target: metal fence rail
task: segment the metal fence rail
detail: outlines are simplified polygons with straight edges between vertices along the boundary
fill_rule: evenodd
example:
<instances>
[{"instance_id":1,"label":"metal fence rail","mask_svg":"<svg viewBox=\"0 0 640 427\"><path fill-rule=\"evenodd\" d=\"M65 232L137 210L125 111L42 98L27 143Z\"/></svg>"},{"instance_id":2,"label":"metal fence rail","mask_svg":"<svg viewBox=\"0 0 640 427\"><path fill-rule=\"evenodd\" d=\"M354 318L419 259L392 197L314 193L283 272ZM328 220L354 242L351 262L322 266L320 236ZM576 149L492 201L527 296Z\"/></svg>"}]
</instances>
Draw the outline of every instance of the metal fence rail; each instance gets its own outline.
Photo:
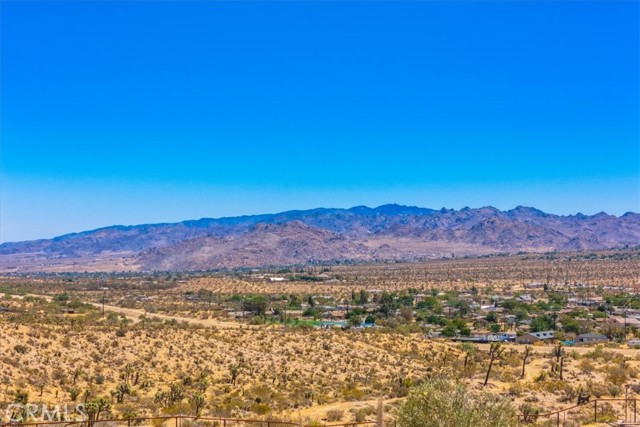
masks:
<instances>
[{"instance_id":1,"label":"metal fence rail","mask_svg":"<svg viewBox=\"0 0 640 427\"><path fill-rule=\"evenodd\" d=\"M604 420L598 419L610 414L604 412L613 409L612 405L617 404L620 406L619 411L624 411L623 418L617 420L618 424L611 425L639 425L640 416L638 416L638 399L627 399L623 398L617 399L609 398L611 399L597 399L581 404L575 405L570 407L547 413L526 415L522 414L518 415L518 424L524 426L529 424L533 424L540 419L555 420L557 427L563 426L567 420L571 420L571 417L567 417L570 412L589 409L592 410L592 420L594 423Z\"/></svg>"},{"instance_id":2,"label":"metal fence rail","mask_svg":"<svg viewBox=\"0 0 640 427\"><path fill-rule=\"evenodd\" d=\"M181 424L198 426L202 424L213 427L312 427L305 424L288 421L246 419L238 418L210 417L199 417L180 415L174 416L148 417L137 417L126 419L73 420L69 421L17 422L0 423L0 427L109 427L113 426L122 427L132 427L144 424L150 425L151 422L167 423L172 427L186 427ZM348 422L346 423L324 423L323 426L330 427L346 427L375 426L376 422Z\"/></svg>"}]
</instances>

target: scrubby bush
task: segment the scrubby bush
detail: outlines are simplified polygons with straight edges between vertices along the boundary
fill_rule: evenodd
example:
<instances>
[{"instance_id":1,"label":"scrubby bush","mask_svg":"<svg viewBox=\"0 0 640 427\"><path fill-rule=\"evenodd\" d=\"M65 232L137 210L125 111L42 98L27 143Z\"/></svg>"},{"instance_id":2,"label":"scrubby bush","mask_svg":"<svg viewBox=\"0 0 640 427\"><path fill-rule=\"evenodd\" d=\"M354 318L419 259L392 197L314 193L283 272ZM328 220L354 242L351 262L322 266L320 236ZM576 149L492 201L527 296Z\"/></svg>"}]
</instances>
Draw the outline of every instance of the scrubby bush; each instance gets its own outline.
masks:
<instances>
[{"instance_id":1,"label":"scrubby bush","mask_svg":"<svg viewBox=\"0 0 640 427\"><path fill-rule=\"evenodd\" d=\"M434 379L426 382L412 390L407 399L398 412L398 427L422 427L426 426L435 427L467 426L482 427L510 427L518 425L515 409L509 401L488 393L472 394L463 385L455 383L447 379Z\"/></svg>"},{"instance_id":2,"label":"scrubby bush","mask_svg":"<svg viewBox=\"0 0 640 427\"><path fill-rule=\"evenodd\" d=\"M339 409L328 410L326 417L328 422L336 422L342 420L344 416L344 411Z\"/></svg>"}]
</instances>

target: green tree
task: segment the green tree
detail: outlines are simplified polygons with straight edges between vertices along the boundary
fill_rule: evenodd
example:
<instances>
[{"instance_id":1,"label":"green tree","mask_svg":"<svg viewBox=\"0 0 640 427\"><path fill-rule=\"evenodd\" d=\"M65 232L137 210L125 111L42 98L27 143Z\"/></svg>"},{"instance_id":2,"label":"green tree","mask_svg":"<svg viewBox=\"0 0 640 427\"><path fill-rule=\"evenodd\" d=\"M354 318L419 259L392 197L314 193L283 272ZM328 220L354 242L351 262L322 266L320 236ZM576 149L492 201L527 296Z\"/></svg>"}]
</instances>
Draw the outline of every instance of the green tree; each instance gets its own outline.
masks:
<instances>
[{"instance_id":1,"label":"green tree","mask_svg":"<svg viewBox=\"0 0 640 427\"><path fill-rule=\"evenodd\" d=\"M555 330L555 323L553 318L549 315L540 315L533 319L531 323L531 332L537 332L551 330Z\"/></svg>"},{"instance_id":2,"label":"green tree","mask_svg":"<svg viewBox=\"0 0 640 427\"><path fill-rule=\"evenodd\" d=\"M359 292L356 300L357 304L362 305L367 304L369 297L369 296L366 290L363 289L359 291Z\"/></svg>"},{"instance_id":3,"label":"green tree","mask_svg":"<svg viewBox=\"0 0 640 427\"><path fill-rule=\"evenodd\" d=\"M568 333L572 333L579 334L580 332L580 325L576 319L570 317L566 317L562 319L562 326L564 331Z\"/></svg>"},{"instance_id":4,"label":"green tree","mask_svg":"<svg viewBox=\"0 0 640 427\"><path fill-rule=\"evenodd\" d=\"M259 295L257 296L249 297L243 301L243 310L248 311L255 315L264 315L266 311L267 307L267 299L263 296Z\"/></svg>"},{"instance_id":5,"label":"green tree","mask_svg":"<svg viewBox=\"0 0 640 427\"><path fill-rule=\"evenodd\" d=\"M498 316L496 312L492 311L493 312L488 313L485 318L486 321L492 323L496 323L498 320Z\"/></svg>"},{"instance_id":6,"label":"green tree","mask_svg":"<svg viewBox=\"0 0 640 427\"><path fill-rule=\"evenodd\" d=\"M436 297L430 296L421 301L417 303L416 307L419 309L426 309L438 314L442 313L442 304L440 300Z\"/></svg>"},{"instance_id":7,"label":"green tree","mask_svg":"<svg viewBox=\"0 0 640 427\"><path fill-rule=\"evenodd\" d=\"M356 315L353 315L348 317L348 325L351 327L357 327L361 325L362 321L360 316Z\"/></svg>"},{"instance_id":8,"label":"green tree","mask_svg":"<svg viewBox=\"0 0 640 427\"><path fill-rule=\"evenodd\" d=\"M455 318L449 321L442 332L444 336L452 337L458 334L464 336L468 336L471 334L471 330L467 325L465 320L461 318Z\"/></svg>"}]
</instances>

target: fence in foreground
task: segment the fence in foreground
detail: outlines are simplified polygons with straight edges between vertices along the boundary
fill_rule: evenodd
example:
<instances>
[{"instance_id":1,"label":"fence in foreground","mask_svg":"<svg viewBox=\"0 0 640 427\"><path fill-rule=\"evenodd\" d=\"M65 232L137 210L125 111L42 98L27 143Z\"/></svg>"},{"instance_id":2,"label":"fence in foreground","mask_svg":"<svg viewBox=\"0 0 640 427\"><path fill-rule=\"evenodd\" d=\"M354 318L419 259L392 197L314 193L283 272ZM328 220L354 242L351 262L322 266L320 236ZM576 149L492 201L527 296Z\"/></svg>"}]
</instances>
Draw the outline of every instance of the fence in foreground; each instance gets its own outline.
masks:
<instances>
[{"instance_id":1,"label":"fence in foreground","mask_svg":"<svg viewBox=\"0 0 640 427\"><path fill-rule=\"evenodd\" d=\"M319 424L308 425L294 422L279 421L214 417L197 417L179 415L175 416L151 417L138 417L126 419L111 419L89 420L32 422L24 423L0 423L0 427L134 427L138 426L167 427L315 427ZM324 427L372 427L377 424L374 422L359 422L333 423L322 420L319 426Z\"/></svg>"},{"instance_id":2,"label":"fence in foreground","mask_svg":"<svg viewBox=\"0 0 640 427\"><path fill-rule=\"evenodd\" d=\"M135 427L139 426L154 427L323 427L375 427L377 422L357 422L333 423L322 420L320 424L302 424L298 422L215 417L197 417L181 415L174 416L140 417L124 419L77 420L69 421L46 421L22 423L0 423L0 427ZM545 426L563 427L569 422L573 422L579 419L589 422L599 422L614 425L640 426L640 415L638 411L638 399L596 399L588 402L547 413L518 414L518 422L520 426L539 425L542 421Z\"/></svg>"},{"instance_id":3,"label":"fence in foreground","mask_svg":"<svg viewBox=\"0 0 640 427\"><path fill-rule=\"evenodd\" d=\"M545 426L563 427L569 423L578 420L583 420L584 422L603 423L613 425L631 426L635 425L640 426L640 414L638 414L638 399L597 399L581 404L542 414L522 414L518 415L519 425L523 426L540 424L540 422L545 422Z\"/></svg>"}]
</instances>

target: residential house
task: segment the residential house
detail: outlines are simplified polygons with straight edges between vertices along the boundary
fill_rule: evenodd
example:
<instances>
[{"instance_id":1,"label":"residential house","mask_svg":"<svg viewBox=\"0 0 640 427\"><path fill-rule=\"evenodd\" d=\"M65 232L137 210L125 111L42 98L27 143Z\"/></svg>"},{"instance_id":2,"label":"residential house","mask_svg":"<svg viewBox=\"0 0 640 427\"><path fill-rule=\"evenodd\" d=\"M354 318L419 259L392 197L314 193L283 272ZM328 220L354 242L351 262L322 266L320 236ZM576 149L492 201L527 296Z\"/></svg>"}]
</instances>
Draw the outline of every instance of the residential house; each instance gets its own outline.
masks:
<instances>
[{"instance_id":1,"label":"residential house","mask_svg":"<svg viewBox=\"0 0 640 427\"><path fill-rule=\"evenodd\" d=\"M344 320L346 317L346 312L344 311L332 311L325 313L324 318L334 320Z\"/></svg>"},{"instance_id":2,"label":"residential house","mask_svg":"<svg viewBox=\"0 0 640 427\"><path fill-rule=\"evenodd\" d=\"M555 336L554 331L542 331L538 332L531 332L520 336L515 339L516 343L521 344L532 344L539 341L544 341L553 339Z\"/></svg>"},{"instance_id":3,"label":"residential house","mask_svg":"<svg viewBox=\"0 0 640 427\"><path fill-rule=\"evenodd\" d=\"M613 323L620 326L624 326L636 329L640 329L640 320L637 319L632 317L612 316L608 319Z\"/></svg>"},{"instance_id":4,"label":"residential house","mask_svg":"<svg viewBox=\"0 0 640 427\"><path fill-rule=\"evenodd\" d=\"M576 342L585 344L596 343L600 343L609 341L608 337L604 335L600 334L590 334L586 333L588 334L581 334L576 337Z\"/></svg>"}]
</instances>

